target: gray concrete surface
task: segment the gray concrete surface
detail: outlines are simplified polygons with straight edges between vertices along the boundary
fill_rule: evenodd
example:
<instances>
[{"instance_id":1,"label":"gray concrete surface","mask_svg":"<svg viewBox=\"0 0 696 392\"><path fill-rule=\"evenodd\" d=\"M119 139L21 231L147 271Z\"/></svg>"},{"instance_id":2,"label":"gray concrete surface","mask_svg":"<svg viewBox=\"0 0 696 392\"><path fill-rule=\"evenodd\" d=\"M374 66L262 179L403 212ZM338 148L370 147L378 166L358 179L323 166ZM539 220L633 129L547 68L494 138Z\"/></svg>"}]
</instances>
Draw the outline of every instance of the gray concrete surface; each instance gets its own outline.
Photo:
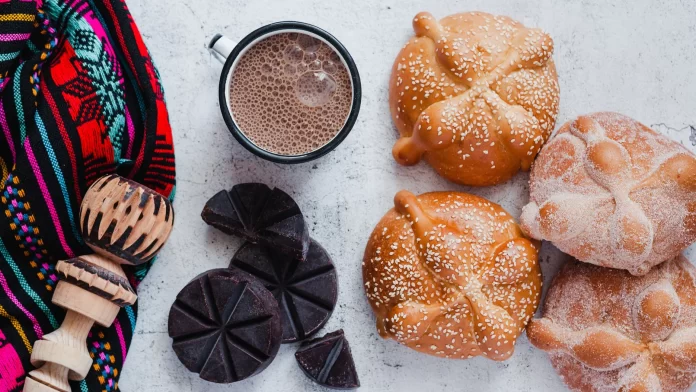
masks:
<instances>
[{"instance_id":1,"label":"gray concrete surface","mask_svg":"<svg viewBox=\"0 0 696 392\"><path fill-rule=\"evenodd\" d=\"M413 191L454 190L471 192L501 204L516 217L528 199L527 174L520 174L507 184L476 190L447 183L424 164L411 168L399 167L389 154L396 135L388 113L387 93L390 68L399 49L411 35L411 17L423 9L439 17L461 11L478 10L508 15L530 26L541 26L553 36L561 90L559 125L579 114L602 110L618 111L653 126L696 152L696 3L692 0L637 0L615 1L593 0L474 0L388 1L360 0L342 1L300 0L292 1L132 0L127 1L162 75L176 143L178 179L175 232L139 291L140 314L135 337L120 381L121 390L153 392L243 391L248 392L321 391L300 372L293 357L296 345L283 346L277 358L265 372L246 381L229 386L209 384L186 370L175 358L167 332L167 314L177 292L194 276L208 269L226 266L240 242L207 227L198 216L206 200L219 190L246 181L261 181L284 189L296 199L306 215L312 235L330 252L337 266L340 281L339 306L324 331L343 328L350 341L364 391L561 391L565 389L543 353L531 347L524 336L519 339L514 356L502 364L479 358L467 361L452 361L424 356L377 336L372 315L362 291L360 266L363 250L372 227L392 205L393 195L402 188ZM218 31L237 39L263 24L281 20L302 20L330 30L350 50L360 69L363 89L362 110L354 130L337 150L316 162L290 167L267 163L251 155L233 140L222 120L217 101L217 87L221 66L204 48L204 40ZM547 282L566 257L545 243L541 261ZM696 262L693 246L687 257Z\"/></svg>"}]
</instances>

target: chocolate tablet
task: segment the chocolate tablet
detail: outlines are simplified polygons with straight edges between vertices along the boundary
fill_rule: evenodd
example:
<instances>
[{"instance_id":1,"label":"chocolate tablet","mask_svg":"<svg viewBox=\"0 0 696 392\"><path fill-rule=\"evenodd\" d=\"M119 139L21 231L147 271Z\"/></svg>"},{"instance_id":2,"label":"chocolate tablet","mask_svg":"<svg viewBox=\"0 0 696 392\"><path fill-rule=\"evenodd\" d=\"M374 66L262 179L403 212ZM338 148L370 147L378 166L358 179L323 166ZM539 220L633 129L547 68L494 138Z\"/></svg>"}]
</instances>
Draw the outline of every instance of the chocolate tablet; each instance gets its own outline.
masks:
<instances>
[{"instance_id":1,"label":"chocolate tablet","mask_svg":"<svg viewBox=\"0 0 696 392\"><path fill-rule=\"evenodd\" d=\"M321 329L333 312L337 299L337 274L328 253L316 241L312 240L305 260L301 261L274 249L250 243L244 244L233 257L230 267L240 269L260 279L268 290L272 292L278 302L281 313L283 333L283 343L290 343L308 338Z\"/></svg>"},{"instance_id":2,"label":"chocolate tablet","mask_svg":"<svg viewBox=\"0 0 696 392\"><path fill-rule=\"evenodd\" d=\"M273 247L300 260L304 260L307 254L310 240L307 227L303 216L298 206L292 198L284 192L276 188L272 189L265 184L255 183L236 184L230 191L223 190L211 198L206 204L201 215L206 223L228 234L239 236L251 242Z\"/></svg>"},{"instance_id":3,"label":"chocolate tablet","mask_svg":"<svg viewBox=\"0 0 696 392\"><path fill-rule=\"evenodd\" d=\"M180 291L170 310L168 322L169 336L173 338L173 349L179 359L189 371L198 373L203 380L219 383L229 383L239 381L259 373L269 365L277 354L282 338L279 308L271 293L255 278L239 270L221 269L214 269L197 276Z\"/></svg>"},{"instance_id":4,"label":"chocolate tablet","mask_svg":"<svg viewBox=\"0 0 696 392\"><path fill-rule=\"evenodd\" d=\"M357 373L348 342L344 335L343 330L338 330L323 337L311 340L303 344L295 355L297 362L306 375L315 382L324 387L335 389L354 389L359 387L360 385Z\"/></svg>"}]
</instances>

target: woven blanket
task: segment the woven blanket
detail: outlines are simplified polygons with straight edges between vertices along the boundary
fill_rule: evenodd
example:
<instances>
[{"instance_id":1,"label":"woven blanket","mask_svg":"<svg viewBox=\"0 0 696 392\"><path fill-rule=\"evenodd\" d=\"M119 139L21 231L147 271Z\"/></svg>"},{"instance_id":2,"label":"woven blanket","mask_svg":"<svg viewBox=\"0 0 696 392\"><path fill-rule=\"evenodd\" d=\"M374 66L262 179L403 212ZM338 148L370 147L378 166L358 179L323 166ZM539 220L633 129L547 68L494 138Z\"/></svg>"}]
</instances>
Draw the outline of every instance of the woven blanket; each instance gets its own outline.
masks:
<instances>
[{"instance_id":1,"label":"woven blanket","mask_svg":"<svg viewBox=\"0 0 696 392\"><path fill-rule=\"evenodd\" d=\"M121 0L0 0L0 174L3 187L0 191L0 392L22 391L25 375L32 370L30 359L33 342L59 327L65 315L64 310L52 304L51 298L59 277L54 269L57 261L92 252L83 242L78 229L79 206L88 187L98 178L108 173L117 173L141 183L167 196L174 196L175 172L171 132L159 77L125 3ZM72 383L73 391L115 391L135 326L138 310L135 306L123 308L110 328L94 326L86 342L94 364L86 380ZM150 264L126 270L135 289L149 269Z\"/></svg>"}]
</instances>

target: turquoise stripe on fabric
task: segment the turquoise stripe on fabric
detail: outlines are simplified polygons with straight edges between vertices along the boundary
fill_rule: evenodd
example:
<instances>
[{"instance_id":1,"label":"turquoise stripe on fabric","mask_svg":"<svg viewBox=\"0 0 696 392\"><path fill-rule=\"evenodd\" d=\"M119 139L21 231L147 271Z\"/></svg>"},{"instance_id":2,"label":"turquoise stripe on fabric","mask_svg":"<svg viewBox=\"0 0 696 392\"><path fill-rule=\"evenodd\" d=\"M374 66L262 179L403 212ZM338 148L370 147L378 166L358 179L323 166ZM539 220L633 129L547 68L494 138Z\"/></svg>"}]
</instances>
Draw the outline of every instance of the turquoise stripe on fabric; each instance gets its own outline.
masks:
<instances>
[{"instance_id":1,"label":"turquoise stripe on fabric","mask_svg":"<svg viewBox=\"0 0 696 392\"><path fill-rule=\"evenodd\" d=\"M20 52L21 51L15 51L17 52L4 53L0 54L0 62L8 61L16 59L19 56Z\"/></svg>"},{"instance_id":2,"label":"turquoise stripe on fabric","mask_svg":"<svg viewBox=\"0 0 696 392\"><path fill-rule=\"evenodd\" d=\"M35 115L35 120L41 136L43 144L45 148L50 160L57 179L60 185L64 200L70 220L71 227L75 238L81 243L85 243L84 242L75 222L68 191L64 177L59 163L51 145L45 126L37 111Z\"/></svg>"},{"instance_id":3,"label":"turquoise stripe on fabric","mask_svg":"<svg viewBox=\"0 0 696 392\"><path fill-rule=\"evenodd\" d=\"M89 392L89 390L87 384L85 380L82 380L80 383L80 388L81 392Z\"/></svg>"},{"instance_id":4,"label":"turquoise stripe on fabric","mask_svg":"<svg viewBox=\"0 0 696 392\"><path fill-rule=\"evenodd\" d=\"M20 143L23 144L26 136L26 126L24 116L24 112L21 100L20 85L22 84L20 79L22 76L22 70L25 63L21 63L17 69L14 74L13 81L14 82L13 89L14 96L17 115L18 120L20 128Z\"/></svg>"},{"instance_id":5,"label":"turquoise stripe on fabric","mask_svg":"<svg viewBox=\"0 0 696 392\"><path fill-rule=\"evenodd\" d=\"M127 306L123 308L125 309L131 325L131 333L134 333L135 330L136 320L134 311L131 305Z\"/></svg>"},{"instance_id":6,"label":"turquoise stripe on fabric","mask_svg":"<svg viewBox=\"0 0 696 392\"><path fill-rule=\"evenodd\" d=\"M30 287L14 260L7 249L1 238L0 241L0 252L12 270L20 285L37 306L41 309L48 319L54 329L57 329L60 325L55 318L51 311L36 292Z\"/></svg>"},{"instance_id":7,"label":"turquoise stripe on fabric","mask_svg":"<svg viewBox=\"0 0 696 392\"><path fill-rule=\"evenodd\" d=\"M26 43L27 47L33 52L38 53L40 53L40 51L36 46L31 40L27 40Z\"/></svg>"}]
</instances>

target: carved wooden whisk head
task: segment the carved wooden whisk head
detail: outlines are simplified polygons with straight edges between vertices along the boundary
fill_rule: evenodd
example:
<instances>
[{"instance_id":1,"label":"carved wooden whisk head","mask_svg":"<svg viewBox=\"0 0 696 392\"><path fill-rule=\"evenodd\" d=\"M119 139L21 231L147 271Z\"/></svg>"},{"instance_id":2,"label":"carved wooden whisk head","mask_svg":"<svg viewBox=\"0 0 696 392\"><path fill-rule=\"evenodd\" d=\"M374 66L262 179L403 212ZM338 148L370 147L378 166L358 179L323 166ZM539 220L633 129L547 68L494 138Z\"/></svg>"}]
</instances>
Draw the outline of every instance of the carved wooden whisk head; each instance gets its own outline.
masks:
<instances>
[{"instance_id":1,"label":"carved wooden whisk head","mask_svg":"<svg viewBox=\"0 0 696 392\"><path fill-rule=\"evenodd\" d=\"M100 179L90 187L81 205L80 216L81 232L86 243L96 252L120 264L139 265L151 259L157 254L168 237L173 226L174 216L172 207L168 199L154 191L135 182L116 175L110 175Z\"/></svg>"}]
</instances>

